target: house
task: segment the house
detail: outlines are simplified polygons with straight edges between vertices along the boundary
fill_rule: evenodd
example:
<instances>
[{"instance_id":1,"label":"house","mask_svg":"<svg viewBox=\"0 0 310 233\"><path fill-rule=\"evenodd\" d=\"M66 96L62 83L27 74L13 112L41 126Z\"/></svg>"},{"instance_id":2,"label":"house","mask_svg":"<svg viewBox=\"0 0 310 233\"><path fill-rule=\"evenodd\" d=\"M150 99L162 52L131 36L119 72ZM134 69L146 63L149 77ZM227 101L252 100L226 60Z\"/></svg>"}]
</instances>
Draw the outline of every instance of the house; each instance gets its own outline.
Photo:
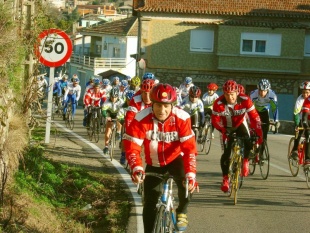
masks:
<instances>
[{"instance_id":1,"label":"house","mask_svg":"<svg viewBox=\"0 0 310 233\"><path fill-rule=\"evenodd\" d=\"M186 76L191 76L196 84L206 91L206 85L210 82L216 82L220 87L227 79L233 79L245 86L248 93L255 88L260 79L267 78L278 96L280 120L292 120L294 103L299 93L298 88L301 82L310 79L310 0L247 0L243 1L237 0L224 0L220 1L212 0L167 0L163 1L153 0L133 0L134 13L138 18L139 26L138 57L146 61L146 71L155 73L161 82L168 82L178 87ZM141 68L138 73L141 75Z\"/></svg>"},{"instance_id":2,"label":"house","mask_svg":"<svg viewBox=\"0 0 310 233\"><path fill-rule=\"evenodd\" d=\"M76 74L80 77L81 86L84 86L91 76L101 74L107 71L113 70L122 74L132 76L136 75L136 60L130 56L137 53L137 37L138 31L137 17L131 17L129 18L119 20L81 29L79 33L79 37L74 41L74 51L70 59L69 71L69 75Z\"/></svg>"}]
</instances>

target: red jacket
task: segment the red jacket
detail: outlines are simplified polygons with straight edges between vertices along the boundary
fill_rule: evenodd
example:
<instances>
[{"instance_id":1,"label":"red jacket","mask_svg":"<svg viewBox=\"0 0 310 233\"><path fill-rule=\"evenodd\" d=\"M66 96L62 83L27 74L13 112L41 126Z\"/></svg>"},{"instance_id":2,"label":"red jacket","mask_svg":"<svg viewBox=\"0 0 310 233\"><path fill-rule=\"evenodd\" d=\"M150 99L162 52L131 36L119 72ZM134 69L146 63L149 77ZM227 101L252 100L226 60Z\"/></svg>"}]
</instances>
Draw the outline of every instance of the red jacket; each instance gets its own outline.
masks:
<instances>
[{"instance_id":1,"label":"red jacket","mask_svg":"<svg viewBox=\"0 0 310 233\"><path fill-rule=\"evenodd\" d=\"M261 122L260 118L249 96L244 94L240 94L237 98L237 103L233 106L229 107L225 98L224 95L220 96L214 103L213 105L212 118L211 118L213 126L218 130L225 133L225 128L229 127L238 128L242 123L246 124L246 113L250 121L251 128L255 130L256 134L262 139L262 135Z\"/></svg>"},{"instance_id":2,"label":"red jacket","mask_svg":"<svg viewBox=\"0 0 310 233\"><path fill-rule=\"evenodd\" d=\"M310 109L310 97L309 97L305 99L303 104L301 112L304 113L304 112L309 113ZM310 120L310 114L308 114L308 120Z\"/></svg>"},{"instance_id":3,"label":"red jacket","mask_svg":"<svg viewBox=\"0 0 310 233\"><path fill-rule=\"evenodd\" d=\"M150 107L143 110L136 115L123 138L125 149L126 147L126 157L133 172L137 170L143 170L142 160L140 155L141 151L141 146L144 145L145 162L149 165L159 167L169 164L181 154L183 154L184 165L185 173L189 173L196 174L196 157L197 153L194 133L191 129L190 115L183 110L173 106L170 116L163 122L157 121Z\"/></svg>"},{"instance_id":4,"label":"red jacket","mask_svg":"<svg viewBox=\"0 0 310 233\"><path fill-rule=\"evenodd\" d=\"M94 88L92 88L88 90L87 93L84 98L84 102L85 106L89 106L92 105L98 107L100 106L100 102L102 105L107 98L106 95L106 92L103 90L99 90L99 92L97 93L95 93Z\"/></svg>"},{"instance_id":5,"label":"red jacket","mask_svg":"<svg viewBox=\"0 0 310 233\"><path fill-rule=\"evenodd\" d=\"M145 104L142 99L141 93L141 91L139 95L135 95L139 92L137 92L130 101L130 103L128 109L126 113L125 120L125 130L126 132L130 124L134 118L137 113L142 110L146 108L151 106L153 104Z\"/></svg>"}]
</instances>

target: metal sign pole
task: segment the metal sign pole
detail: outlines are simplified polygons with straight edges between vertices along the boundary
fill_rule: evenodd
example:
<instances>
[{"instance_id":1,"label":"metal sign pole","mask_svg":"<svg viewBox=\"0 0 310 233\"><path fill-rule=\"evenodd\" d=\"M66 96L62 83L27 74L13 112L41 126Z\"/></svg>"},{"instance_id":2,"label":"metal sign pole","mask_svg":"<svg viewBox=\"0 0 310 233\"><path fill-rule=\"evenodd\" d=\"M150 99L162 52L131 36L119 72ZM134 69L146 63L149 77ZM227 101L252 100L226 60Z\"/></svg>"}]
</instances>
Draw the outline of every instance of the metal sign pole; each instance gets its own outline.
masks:
<instances>
[{"instance_id":1,"label":"metal sign pole","mask_svg":"<svg viewBox=\"0 0 310 233\"><path fill-rule=\"evenodd\" d=\"M49 89L48 94L47 111L46 129L45 136L45 143L49 143L50 141L50 135L51 121L52 103L53 93L54 79L54 75L55 67L50 67L49 80Z\"/></svg>"}]
</instances>

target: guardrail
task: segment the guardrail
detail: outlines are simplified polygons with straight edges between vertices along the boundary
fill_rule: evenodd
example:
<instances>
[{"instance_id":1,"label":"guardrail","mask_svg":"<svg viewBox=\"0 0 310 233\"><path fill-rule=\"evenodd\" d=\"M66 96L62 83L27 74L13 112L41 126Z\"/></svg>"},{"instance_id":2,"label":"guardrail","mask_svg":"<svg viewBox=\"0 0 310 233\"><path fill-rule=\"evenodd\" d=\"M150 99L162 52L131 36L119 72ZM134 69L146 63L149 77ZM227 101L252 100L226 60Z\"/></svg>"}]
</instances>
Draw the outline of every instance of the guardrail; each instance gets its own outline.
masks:
<instances>
[{"instance_id":1,"label":"guardrail","mask_svg":"<svg viewBox=\"0 0 310 233\"><path fill-rule=\"evenodd\" d=\"M95 69L96 68L125 68L127 63L125 58L103 58L86 56L74 55L72 55L70 59L70 63L78 64L84 66Z\"/></svg>"}]
</instances>

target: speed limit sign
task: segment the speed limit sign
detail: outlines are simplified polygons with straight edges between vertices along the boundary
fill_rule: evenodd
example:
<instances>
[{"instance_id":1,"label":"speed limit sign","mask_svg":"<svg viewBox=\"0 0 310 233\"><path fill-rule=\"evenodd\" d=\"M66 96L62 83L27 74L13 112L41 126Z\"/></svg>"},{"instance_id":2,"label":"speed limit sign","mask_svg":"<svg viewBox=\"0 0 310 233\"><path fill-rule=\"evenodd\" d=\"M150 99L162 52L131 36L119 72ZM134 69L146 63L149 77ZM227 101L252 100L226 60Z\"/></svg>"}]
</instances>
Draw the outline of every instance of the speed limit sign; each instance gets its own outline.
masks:
<instances>
[{"instance_id":1,"label":"speed limit sign","mask_svg":"<svg viewBox=\"0 0 310 233\"><path fill-rule=\"evenodd\" d=\"M68 35L64 32L60 30L56 29L50 29L44 31L40 33L38 38L38 42L35 48L35 52L40 62L46 66L51 67L57 67L62 65L67 62L70 57L72 53L72 42Z\"/></svg>"}]
</instances>

